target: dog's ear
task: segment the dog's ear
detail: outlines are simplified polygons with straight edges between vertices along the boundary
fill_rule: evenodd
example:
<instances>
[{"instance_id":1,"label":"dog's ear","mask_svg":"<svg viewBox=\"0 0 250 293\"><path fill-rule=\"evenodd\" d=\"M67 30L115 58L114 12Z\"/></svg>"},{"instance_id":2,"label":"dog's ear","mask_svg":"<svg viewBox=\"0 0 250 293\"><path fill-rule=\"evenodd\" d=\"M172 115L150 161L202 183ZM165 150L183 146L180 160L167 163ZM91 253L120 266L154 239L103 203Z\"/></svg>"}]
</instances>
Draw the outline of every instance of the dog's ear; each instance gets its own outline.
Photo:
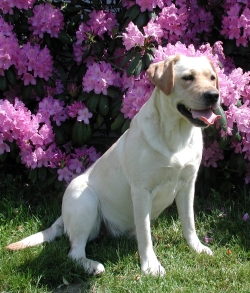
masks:
<instances>
[{"instance_id":1,"label":"dog's ear","mask_svg":"<svg viewBox=\"0 0 250 293\"><path fill-rule=\"evenodd\" d=\"M179 60L180 56L178 54L177 56L168 58L166 60L156 63L150 65L147 71L147 73L152 83L159 88L162 92L168 96L172 93L174 86L174 64Z\"/></svg>"},{"instance_id":2,"label":"dog's ear","mask_svg":"<svg viewBox=\"0 0 250 293\"><path fill-rule=\"evenodd\" d=\"M216 75L216 87L219 91L219 83L217 71L212 61L208 58L210 64L212 68Z\"/></svg>"}]
</instances>

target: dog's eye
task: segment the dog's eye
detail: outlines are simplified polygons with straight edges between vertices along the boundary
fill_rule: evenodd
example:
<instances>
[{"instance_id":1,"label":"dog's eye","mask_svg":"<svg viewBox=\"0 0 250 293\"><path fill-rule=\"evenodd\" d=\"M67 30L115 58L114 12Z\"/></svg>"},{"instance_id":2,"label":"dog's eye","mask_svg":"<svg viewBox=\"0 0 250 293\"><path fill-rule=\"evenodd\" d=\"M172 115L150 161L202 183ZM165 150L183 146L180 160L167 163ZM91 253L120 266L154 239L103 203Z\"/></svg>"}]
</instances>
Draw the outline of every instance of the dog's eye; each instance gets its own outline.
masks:
<instances>
[{"instance_id":1,"label":"dog's eye","mask_svg":"<svg viewBox=\"0 0 250 293\"><path fill-rule=\"evenodd\" d=\"M192 75L185 75L187 76L183 76L182 79L186 81L193 81L194 80L194 76Z\"/></svg>"},{"instance_id":2,"label":"dog's eye","mask_svg":"<svg viewBox=\"0 0 250 293\"><path fill-rule=\"evenodd\" d=\"M211 80L215 80L216 79L214 75L212 75L211 78Z\"/></svg>"}]
</instances>

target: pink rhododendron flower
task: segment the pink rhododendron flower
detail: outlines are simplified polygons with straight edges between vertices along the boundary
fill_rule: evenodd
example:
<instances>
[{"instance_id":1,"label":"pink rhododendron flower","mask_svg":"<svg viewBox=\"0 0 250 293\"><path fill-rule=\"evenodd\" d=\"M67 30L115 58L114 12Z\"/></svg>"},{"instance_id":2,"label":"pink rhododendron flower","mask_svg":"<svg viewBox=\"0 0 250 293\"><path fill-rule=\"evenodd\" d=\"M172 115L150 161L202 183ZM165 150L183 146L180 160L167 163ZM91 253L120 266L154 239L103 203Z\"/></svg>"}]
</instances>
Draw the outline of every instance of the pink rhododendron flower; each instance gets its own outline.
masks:
<instances>
[{"instance_id":1,"label":"pink rhododendron flower","mask_svg":"<svg viewBox=\"0 0 250 293\"><path fill-rule=\"evenodd\" d=\"M209 167L211 166L215 168L217 167L217 162L218 160L222 160L224 159L224 155L223 151L219 148L219 145L217 141L213 141L215 142L209 144L209 146L204 145L203 153L202 162L205 167Z\"/></svg>"},{"instance_id":2,"label":"pink rhododendron flower","mask_svg":"<svg viewBox=\"0 0 250 293\"><path fill-rule=\"evenodd\" d=\"M154 87L151 82L147 79L145 75L142 75L141 78L134 79L134 77L126 78L126 76L123 77L124 82L123 87L126 92L125 93L123 97L123 105L121 111L124 115L125 118L129 118L131 119L137 114L140 109L150 97Z\"/></svg>"},{"instance_id":3,"label":"pink rhododendron flower","mask_svg":"<svg viewBox=\"0 0 250 293\"><path fill-rule=\"evenodd\" d=\"M161 43L161 38L162 38L164 34L162 29L160 25L152 18L148 23L147 25L143 27L143 28L145 35L146 38L151 38L159 43Z\"/></svg>"},{"instance_id":4,"label":"pink rhododendron flower","mask_svg":"<svg viewBox=\"0 0 250 293\"><path fill-rule=\"evenodd\" d=\"M116 15L112 12L106 12L102 10L97 10L99 11L93 10L89 15L90 19L87 21L87 25L93 30L93 34L96 35L101 36L99 37L103 38L103 34L107 32L107 33L111 34L113 29L116 27L117 23L116 19Z\"/></svg>"},{"instance_id":5,"label":"pink rhododendron flower","mask_svg":"<svg viewBox=\"0 0 250 293\"><path fill-rule=\"evenodd\" d=\"M214 240L213 239L213 238L206 236L204 236L204 239L205 243L209 243Z\"/></svg>"},{"instance_id":6,"label":"pink rhododendron flower","mask_svg":"<svg viewBox=\"0 0 250 293\"><path fill-rule=\"evenodd\" d=\"M72 178L73 173L72 172L66 165L64 168L60 169L57 170L58 175L59 173L58 180L60 181L65 180L66 182L70 182Z\"/></svg>"},{"instance_id":7,"label":"pink rhododendron flower","mask_svg":"<svg viewBox=\"0 0 250 293\"><path fill-rule=\"evenodd\" d=\"M16 66L19 57L20 51L18 41L15 34L12 32L13 26L6 23L2 17L0 15L0 25L1 29L0 34L0 75L4 76L4 70L6 70L12 65Z\"/></svg>"},{"instance_id":8,"label":"pink rhododendron flower","mask_svg":"<svg viewBox=\"0 0 250 293\"><path fill-rule=\"evenodd\" d=\"M47 48L41 49L39 45L35 45L33 46L29 43L24 44L20 52L19 59L17 63L18 74L21 75L25 85L32 84L36 84L35 78L38 77L43 78L47 81L52 74L53 66L52 56L51 58L50 52Z\"/></svg>"},{"instance_id":9,"label":"pink rhododendron flower","mask_svg":"<svg viewBox=\"0 0 250 293\"><path fill-rule=\"evenodd\" d=\"M64 24L64 19L62 14L58 8L54 8L50 3L46 2L45 4L40 4L34 7L33 11L34 15L34 16L30 17L28 21L31 26L32 31L33 29L33 34L37 35L41 38L43 38L45 32L49 34L53 37L58 37L58 35L63 28Z\"/></svg>"},{"instance_id":10,"label":"pink rhododendron flower","mask_svg":"<svg viewBox=\"0 0 250 293\"><path fill-rule=\"evenodd\" d=\"M144 39L145 39L143 35L136 25L132 22L130 22L126 29L127 33L123 33L123 43L127 50L129 50L135 46L137 45L142 46L144 45Z\"/></svg>"},{"instance_id":11,"label":"pink rhododendron flower","mask_svg":"<svg viewBox=\"0 0 250 293\"><path fill-rule=\"evenodd\" d=\"M2 10L3 14L7 14L7 13L12 15L13 14L13 10L12 8L16 7L21 10L22 9L28 10L31 6L32 7L35 1L36 0L1 0L0 3L0 10Z\"/></svg>"},{"instance_id":12,"label":"pink rhododendron flower","mask_svg":"<svg viewBox=\"0 0 250 293\"><path fill-rule=\"evenodd\" d=\"M178 40L178 36L182 35L186 29L188 24L187 9L185 5L183 6L179 9L173 4L168 7L164 7L159 15L159 18L157 22L160 24L163 30L164 34L164 38L168 40L169 42L173 42Z\"/></svg>"},{"instance_id":13,"label":"pink rhododendron flower","mask_svg":"<svg viewBox=\"0 0 250 293\"><path fill-rule=\"evenodd\" d=\"M245 221L246 221L250 218L248 213L247 213L243 216L242 220Z\"/></svg>"},{"instance_id":14,"label":"pink rhododendron flower","mask_svg":"<svg viewBox=\"0 0 250 293\"><path fill-rule=\"evenodd\" d=\"M73 118L77 117L77 121L84 121L85 124L89 124L89 120L93 115L88 109L85 105L85 104L81 102L76 102L76 101L71 105L67 106L68 111L68 115Z\"/></svg>"},{"instance_id":15,"label":"pink rhododendron flower","mask_svg":"<svg viewBox=\"0 0 250 293\"><path fill-rule=\"evenodd\" d=\"M65 121L67 118L66 109L63 101L61 101L54 99L50 96L49 96L45 98L39 103L38 112L38 114L41 114L42 120L40 121L46 123L50 123L50 119L51 117L53 121L55 121L58 126L60 126L62 121Z\"/></svg>"},{"instance_id":16,"label":"pink rhododendron flower","mask_svg":"<svg viewBox=\"0 0 250 293\"><path fill-rule=\"evenodd\" d=\"M158 6L160 8L162 8L164 5L164 1L160 0L136 0L136 5L137 3L140 7L141 12L143 12L147 10L151 11Z\"/></svg>"},{"instance_id":17,"label":"pink rhododendron flower","mask_svg":"<svg viewBox=\"0 0 250 293\"><path fill-rule=\"evenodd\" d=\"M239 3L235 3L229 7L228 6L227 14L226 16L223 16L222 21L222 27L221 34L226 36L230 39L236 39L236 45L238 46L242 45L246 47L248 44L249 39L250 41L250 11L249 7L245 7L243 11L242 12L243 7L243 4Z\"/></svg>"},{"instance_id":18,"label":"pink rhododendron flower","mask_svg":"<svg viewBox=\"0 0 250 293\"><path fill-rule=\"evenodd\" d=\"M88 70L83 78L82 84L83 88L84 91L89 92L93 90L97 94L104 93L102 94L107 95L107 90L109 86L119 86L120 84L120 75L113 70L110 64L103 61L99 62L101 63L94 63L88 66Z\"/></svg>"},{"instance_id":19,"label":"pink rhododendron flower","mask_svg":"<svg viewBox=\"0 0 250 293\"><path fill-rule=\"evenodd\" d=\"M78 110L78 114L77 121L82 121L86 124L89 124L89 117L90 119L93 115L92 112L91 114L87 108L83 108L85 109L80 109Z\"/></svg>"}]
</instances>

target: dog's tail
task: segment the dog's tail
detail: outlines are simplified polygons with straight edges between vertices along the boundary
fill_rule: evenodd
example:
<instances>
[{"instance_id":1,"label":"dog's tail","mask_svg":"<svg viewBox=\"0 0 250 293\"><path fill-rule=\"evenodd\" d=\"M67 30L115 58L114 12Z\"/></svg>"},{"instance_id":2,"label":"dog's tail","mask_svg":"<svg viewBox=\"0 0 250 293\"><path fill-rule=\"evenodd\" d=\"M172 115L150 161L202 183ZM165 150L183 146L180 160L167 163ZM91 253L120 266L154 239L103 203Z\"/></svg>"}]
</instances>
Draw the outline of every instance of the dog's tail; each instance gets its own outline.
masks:
<instances>
[{"instance_id":1,"label":"dog's tail","mask_svg":"<svg viewBox=\"0 0 250 293\"><path fill-rule=\"evenodd\" d=\"M27 247L35 246L42 243L46 242L50 242L54 240L57 237L61 236L64 232L64 226L62 216L60 216L52 225L51 227L45 230L32 235L20 241L11 244L6 247L7 249L14 250L19 250L23 249Z\"/></svg>"}]
</instances>

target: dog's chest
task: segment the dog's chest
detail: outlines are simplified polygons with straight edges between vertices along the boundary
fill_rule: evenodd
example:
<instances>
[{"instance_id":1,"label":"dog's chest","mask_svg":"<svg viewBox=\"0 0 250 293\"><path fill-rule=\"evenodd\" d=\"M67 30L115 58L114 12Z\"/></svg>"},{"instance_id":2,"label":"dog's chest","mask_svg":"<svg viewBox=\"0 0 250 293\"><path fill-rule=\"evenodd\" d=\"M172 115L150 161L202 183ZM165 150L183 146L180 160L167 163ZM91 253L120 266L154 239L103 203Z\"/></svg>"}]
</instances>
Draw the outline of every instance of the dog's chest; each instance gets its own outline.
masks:
<instances>
[{"instance_id":1,"label":"dog's chest","mask_svg":"<svg viewBox=\"0 0 250 293\"><path fill-rule=\"evenodd\" d=\"M167 207L172 204L178 192L182 189L187 189L187 196L189 196L188 192L188 188L196 176L197 171L199 163L195 160L189 156L189 159L185 154L185 160L183 165L182 155L177 157L173 156L171 163L168 167L162 168L159 169L157 173L156 171L153 176L153 185L151 189L152 201L151 219L157 218L162 211Z\"/></svg>"}]
</instances>

